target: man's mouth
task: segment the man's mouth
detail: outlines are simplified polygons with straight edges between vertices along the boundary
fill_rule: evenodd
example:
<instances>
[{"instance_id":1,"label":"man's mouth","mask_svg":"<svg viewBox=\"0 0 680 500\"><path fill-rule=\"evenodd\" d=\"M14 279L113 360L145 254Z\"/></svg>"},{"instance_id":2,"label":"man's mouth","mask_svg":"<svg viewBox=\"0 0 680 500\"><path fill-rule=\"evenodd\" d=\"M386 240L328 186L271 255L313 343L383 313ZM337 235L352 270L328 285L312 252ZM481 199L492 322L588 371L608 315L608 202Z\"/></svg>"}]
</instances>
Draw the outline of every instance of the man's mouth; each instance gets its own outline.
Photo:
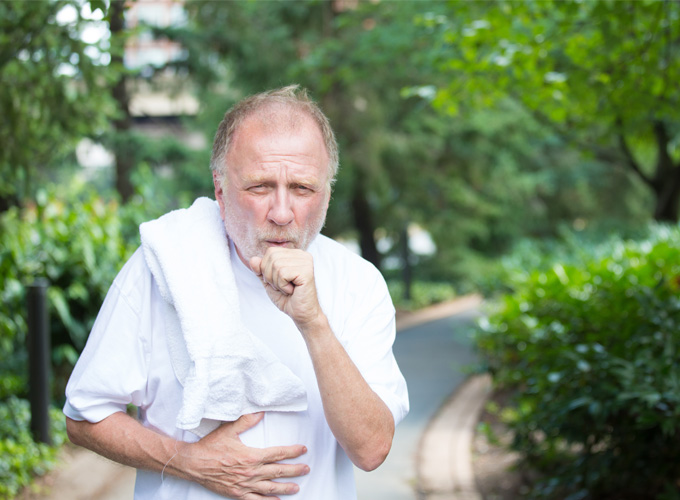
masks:
<instances>
[{"instance_id":1,"label":"man's mouth","mask_svg":"<svg viewBox=\"0 0 680 500\"><path fill-rule=\"evenodd\" d=\"M291 241L287 240L266 240L266 243L271 246L277 246L284 247L287 245L291 245L292 243Z\"/></svg>"}]
</instances>

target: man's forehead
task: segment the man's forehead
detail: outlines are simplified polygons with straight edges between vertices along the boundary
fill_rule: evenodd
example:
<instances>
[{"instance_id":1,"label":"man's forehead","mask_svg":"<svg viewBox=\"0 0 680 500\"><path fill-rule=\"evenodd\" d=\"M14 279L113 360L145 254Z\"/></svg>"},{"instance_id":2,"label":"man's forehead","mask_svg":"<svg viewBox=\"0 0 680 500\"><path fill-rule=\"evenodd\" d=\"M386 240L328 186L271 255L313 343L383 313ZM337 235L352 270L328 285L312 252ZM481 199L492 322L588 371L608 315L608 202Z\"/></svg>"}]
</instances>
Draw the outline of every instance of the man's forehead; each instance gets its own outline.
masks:
<instances>
[{"instance_id":1,"label":"man's forehead","mask_svg":"<svg viewBox=\"0 0 680 500\"><path fill-rule=\"evenodd\" d=\"M264 168L268 163L275 164L279 162L308 167L310 177L314 175L314 170L319 170L326 174L328 160L328 155L321 131L315 121L310 117L300 115L297 119L286 117L273 118L269 121L265 115L256 115L246 118L234 135L227 156L227 161L233 168L246 167L244 163L255 164Z\"/></svg>"}]
</instances>

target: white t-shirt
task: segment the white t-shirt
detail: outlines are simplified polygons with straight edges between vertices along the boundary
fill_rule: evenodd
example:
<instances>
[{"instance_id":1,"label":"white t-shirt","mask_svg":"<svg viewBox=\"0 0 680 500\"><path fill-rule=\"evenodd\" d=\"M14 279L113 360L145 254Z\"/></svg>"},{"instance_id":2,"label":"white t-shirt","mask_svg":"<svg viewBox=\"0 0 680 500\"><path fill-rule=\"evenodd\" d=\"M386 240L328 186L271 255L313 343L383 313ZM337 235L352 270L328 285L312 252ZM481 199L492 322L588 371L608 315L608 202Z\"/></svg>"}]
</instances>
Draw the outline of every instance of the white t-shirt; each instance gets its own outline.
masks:
<instances>
[{"instance_id":1,"label":"white t-shirt","mask_svg":"<svg viewBox=\"0 0 680 500\"><path fill-rule=\"evenodd\" d=\"M158 432L186 442L196 442L198 435L176 428L176 418L182 402L182 388L174 373L166 340L161 296L144 259L143 252L139 248L117 276L108 293L83 352L67 385L64 412L71 419L98 422L116 412L124 411L130 402L139 407L142 424ZM353 465L330 431L325 419L318 387L310 358L301 335L290 318L276 308L267 295L259 279L241 262L232 246L231 261L239 294L242 319L251 332L265 342L280 359L303 381L307 391L308 409L302 412L267 412L261 422L239 436L245 445L259 448L283 445L304 444L308 449L307 454L289 462L308 464L311 472L307 475L289 480L300 484L300 493L285 498L301 500L350 500L356 498ZM394 310L385 282L374 266L330 239L319 235L308 250L314 258L315 278L320 303L335 334L367 382L389 408L398 424L408 412L407 387L391 351L395 336ZM197 484L149 471L138 470L135 488L135 500L163 499L205 500L223 498Z\"/></svg>"}]
</instances>

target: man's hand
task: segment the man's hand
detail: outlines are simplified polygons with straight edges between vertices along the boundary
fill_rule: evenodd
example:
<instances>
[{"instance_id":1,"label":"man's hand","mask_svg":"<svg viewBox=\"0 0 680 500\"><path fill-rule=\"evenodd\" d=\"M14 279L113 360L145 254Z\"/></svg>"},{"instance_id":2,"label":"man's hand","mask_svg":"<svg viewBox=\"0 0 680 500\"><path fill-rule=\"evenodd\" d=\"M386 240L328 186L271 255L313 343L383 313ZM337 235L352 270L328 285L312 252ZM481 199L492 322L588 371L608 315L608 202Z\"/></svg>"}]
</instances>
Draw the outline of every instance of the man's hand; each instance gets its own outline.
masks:
<instances>
[{"instance_id":1,"label":"man's hand","mask_svg":"<svg viewBox=\"0 0 680 500\"><path fill-rule=\"evenodd\" d=\"M117 412L97 423L67 419L67 430L71 441L119 463L140 469L151 470L194 482L226 497L244 500L258 500L296 493L299 489L297 484L290 482L278 482L274 479L300 477L310 472L307 464L281 464L282 460L298 458L308 450L302 445L283 446L260 449L245 446L239 438L239 434L256 425L263 417L263 413L246 415L233 422L226 423L194 444L179 442L144 427L139 422L123 412Z\"/></svg>"},{"instance_id":2,"label":"man's hand","mask_svg":"<svg viewBox=\"0 0 680 500\"><path fill-rule=\"evenodd\" d=\"M303 335L308 328L319 321L323 314L318 301L314 277L313 257L303 250L274 247L270 247L262 258L256 257L251 258L249 262L251 268L261 279L270 298L277 307L293 319Z\"/></svg>"},{"instance_id":3,"label":"man's hand","mask_svg":"<svg viewBox=\"0 0 680 500\"><path fill-rule=\"evenodd\" d=\"M294 459L306 453L306 448L300 445L260 449L247 447L240 441L239 434L256 425L263 418L263 413L245 415L233 422L224 423L220 427L197 442L191 444L181 443L177 455L167 466L192 475L192 480L217 493L232 498L247 500L261 499L263 495L289 495L299 492L298 484L273 481L274 479L300 477L309 473L309 467L304 464L283 464L278 462L287 459Z\"/></svg>"},{"instance_id":4,"label":"man's hand","mask_svg":"<svg viewBox=\"0 0 680 500\"><path fill-rule=\"evenodd\" d=\"M333 434L355 465L364 470L373 470L382 463L390 450L394 431L394 419L387 406L369 386L333 332L328 321L319 304L314 278L313 257L305 251L271 246L262 258L254 257L249 260L250 267L261 279L269 296L276 306L294 320L306 343L318 382L326 419Z\"/></svg>"}]
</instances>

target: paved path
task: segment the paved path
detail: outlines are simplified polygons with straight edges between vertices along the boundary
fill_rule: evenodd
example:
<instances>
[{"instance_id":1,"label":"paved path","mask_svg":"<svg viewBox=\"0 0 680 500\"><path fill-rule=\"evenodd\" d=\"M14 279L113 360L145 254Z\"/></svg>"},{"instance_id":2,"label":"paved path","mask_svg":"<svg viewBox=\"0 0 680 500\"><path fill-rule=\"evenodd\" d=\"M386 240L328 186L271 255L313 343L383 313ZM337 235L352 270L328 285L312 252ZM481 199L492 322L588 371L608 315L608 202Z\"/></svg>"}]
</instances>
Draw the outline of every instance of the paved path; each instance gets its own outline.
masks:
<instances>
[{"instance_id":1,"label":"paved path","mask_svg":"<svg viewBox=\"0 0 680 500\"><path fill-rule=\"evenodd\" d=\"M411 410L408 416L398 426L391 452L384 464L375 471L368 473L357 470L356 475L359 500L415 500L423 497L417 490L416 466L418 446L428 424L441 406L466 378L466 368L475 362L469 332L477 313L475 308L469 309L477 303L472 301L465 304L465 311L442 319L435 320L403 330L398 333L394 348L395 357L408 383Z\"/></svg>"},{"instance_id":2,"label":"paved path","mask_svg":"<svg viewBox=\"0 0 680 500\"><path fill-rule=\"evenodd\" d=\"M447 304L443 304L398 320L399 331L394 348L395 355L408 384L411 409L405 420L398 426L391 453L385 463L375 471L368 473L358 470L356 474L359 500L423 500L426 496L418 491L417 477L418 463L422 457L417 456L420 442L428 425L442 405L467 377L466 369L474 360L469 333L480 302L480 297L469 297ZM135 473L134 469L118 465L83 449L70 450L64 457L64 464L51 478L46 488L50 492L27 494L21 500L132 500Z\"/></svg>"}]
</instances>

